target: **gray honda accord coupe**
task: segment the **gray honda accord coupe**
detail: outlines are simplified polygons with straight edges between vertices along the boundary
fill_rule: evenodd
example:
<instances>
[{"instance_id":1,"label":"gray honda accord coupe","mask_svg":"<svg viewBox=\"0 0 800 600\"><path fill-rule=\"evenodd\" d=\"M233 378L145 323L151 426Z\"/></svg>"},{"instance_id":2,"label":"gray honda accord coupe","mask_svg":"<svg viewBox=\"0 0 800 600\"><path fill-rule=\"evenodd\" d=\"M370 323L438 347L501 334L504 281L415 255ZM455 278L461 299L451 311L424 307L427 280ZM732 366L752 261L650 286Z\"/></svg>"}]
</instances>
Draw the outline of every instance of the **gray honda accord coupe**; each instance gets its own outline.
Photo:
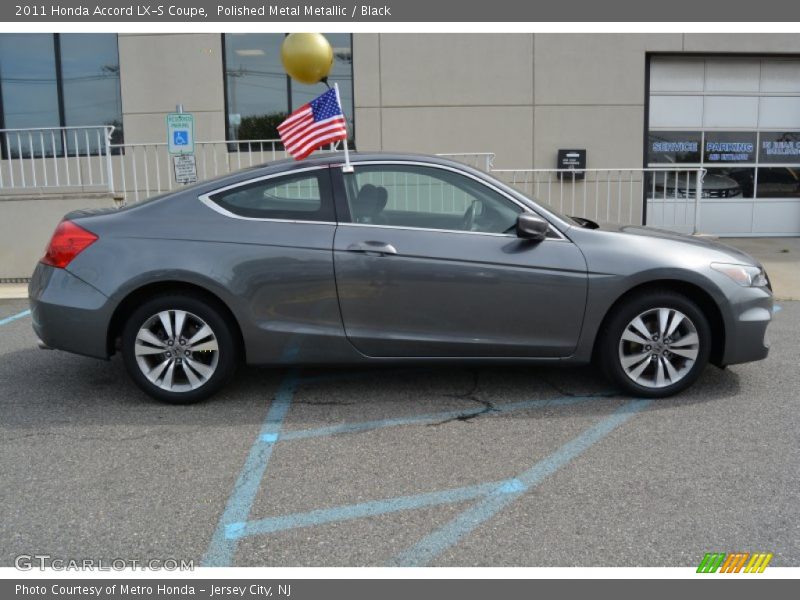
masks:
<instances>
[{"instance_id":1,"label":"gray honda accord coupe","mask_svg":"<svg viewBox=\"0 0 800 600\"><path fill-rule=\"evenodd\" d=\"M768 350L765 334L772 315L772 289L762 266L749 255L713 241L640 226L612 226L558 214L477 169L436 157L385 153L353 154L352 169L344 168L342 155L330 154L300 162L278 161L181 189L120 210L80 211L68 214L58 226L29 286L33 326L41 345L107 360L119 350L132 380L147 393L165 402L188 403L207 398L232 378L237 364L344 366L410 363L511 364L598 364L622 392L641 397L664 397L688 388L710 362L720 367L766 358Z\"/></svg>"}]
</instances>

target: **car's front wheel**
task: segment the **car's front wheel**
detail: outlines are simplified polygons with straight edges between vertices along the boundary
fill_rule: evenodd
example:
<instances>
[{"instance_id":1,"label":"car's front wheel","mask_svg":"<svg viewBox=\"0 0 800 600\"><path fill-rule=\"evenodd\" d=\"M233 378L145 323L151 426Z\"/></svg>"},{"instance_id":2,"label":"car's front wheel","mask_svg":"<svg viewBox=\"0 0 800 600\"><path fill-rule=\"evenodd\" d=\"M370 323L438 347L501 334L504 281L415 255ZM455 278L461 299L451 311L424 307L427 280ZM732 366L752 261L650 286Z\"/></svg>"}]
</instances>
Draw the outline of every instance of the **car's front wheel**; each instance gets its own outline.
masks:
<instances>
[{"instance_id":1,"label":"car's front wheel","mask_svg":"<svg viewBox=\"0 0 800 600\"><path fill-rule=\"evenodd\" d=\"M708 362L711 345L711 330L705 315L695 302L681 294L665 290L655 290L636 294L619 304L610 316L601 335L600 358L606 375L627 393L635 396L656 398L673 395L689 387L699 376Z\"/></svg>"},{"instance_id":2,"label":"car's front wheel","mask_svg":"<svg viewBox=\"0 0 800 600\"><path fill-rule=\"evenodd\" d=\"M233 373L237 363L237 347L231 325L218 307L203 298L191 295L167 294L150 299L139 306L127 319L122 334L122 351L126 369L136 384L144 391L158 400L178 404L187 404L206 399L220 389Z\"/></svg>"}]
</instances>

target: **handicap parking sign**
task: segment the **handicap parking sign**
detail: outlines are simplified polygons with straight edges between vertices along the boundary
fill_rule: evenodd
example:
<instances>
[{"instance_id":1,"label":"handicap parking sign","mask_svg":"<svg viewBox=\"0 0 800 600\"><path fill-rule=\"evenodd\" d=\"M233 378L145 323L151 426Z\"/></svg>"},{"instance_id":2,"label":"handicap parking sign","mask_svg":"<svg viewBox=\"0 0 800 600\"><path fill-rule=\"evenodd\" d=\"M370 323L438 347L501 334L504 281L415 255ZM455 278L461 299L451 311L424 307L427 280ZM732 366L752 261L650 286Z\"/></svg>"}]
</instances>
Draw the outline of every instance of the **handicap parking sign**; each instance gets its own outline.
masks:
<instances>
[{"instance_id":1,"label":"handicap parking sign","mask_svg":"<svg viewBox=\"0 0 800 600\"><path fill-rule=\"evenodd\" d=\"M184 146L188 145L189 141L189 132L186 130L174 130L173 133L173 144L176 146Z\"/></svg>"},{"instance_id":2,"label":"handicap parking sign","mask_svg":"<svg viewBox=\"0 0 800 600\"><path fill-rule=\"evenodd\" d=\"M194 119L192 113L169 113L166 118L168 150L170 154L178 155L183 154L190 154L194 153Z\"/></svg>"}]
</instances>

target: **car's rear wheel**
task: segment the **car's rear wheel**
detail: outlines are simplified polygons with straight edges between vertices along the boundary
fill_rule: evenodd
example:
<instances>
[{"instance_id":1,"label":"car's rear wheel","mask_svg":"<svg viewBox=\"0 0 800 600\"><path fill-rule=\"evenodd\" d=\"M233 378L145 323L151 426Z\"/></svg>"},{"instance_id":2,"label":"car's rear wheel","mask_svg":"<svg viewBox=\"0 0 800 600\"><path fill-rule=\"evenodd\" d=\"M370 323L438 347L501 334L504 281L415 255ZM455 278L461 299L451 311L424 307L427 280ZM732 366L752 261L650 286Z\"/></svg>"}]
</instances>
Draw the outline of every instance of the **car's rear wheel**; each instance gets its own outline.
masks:
<instances>
[{"instance_id":1,"label":"car's rear wheel","mask_svg":"<svg viewBox=\"0 0 800 600\"><path fill-rule=\"evenodd\" d=\"M127 319L122 333L122 350L126 369L136 384L148 394L159 400L171 403L186 404L206 399L220 389L234 372L237 362L237 348L231 325L219 309L205 299L190 295L168 294L143 302Z\"/></svg>"},{"instance_id":2,"label":"car's rear wheel","mask_svg":"<svg viewBox=\"0 0 800 600\"><path fill-rule=\"evenodd\" d=\"M694 383L708 363L711 345L711 329L703 312L692 300L681 294L665 290L639 293L624 301L614 309L604 328L599 349L601 362L607 376L627 393L635 396L658 398L676 394Z\"/></svg>"}]
</instances>

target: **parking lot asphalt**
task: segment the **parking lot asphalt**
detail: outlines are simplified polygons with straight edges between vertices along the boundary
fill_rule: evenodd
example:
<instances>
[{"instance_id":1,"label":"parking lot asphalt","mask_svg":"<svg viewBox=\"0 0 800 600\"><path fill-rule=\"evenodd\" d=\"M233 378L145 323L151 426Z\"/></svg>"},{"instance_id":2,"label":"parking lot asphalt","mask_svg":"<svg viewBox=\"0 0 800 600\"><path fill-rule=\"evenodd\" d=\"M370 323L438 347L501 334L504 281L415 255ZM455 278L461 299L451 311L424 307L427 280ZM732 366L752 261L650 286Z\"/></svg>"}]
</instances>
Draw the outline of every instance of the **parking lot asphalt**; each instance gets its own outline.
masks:
<instances>
[{"instance_id":1,"label":"parking lot asphalt","mask_svg":"<svg viewBox=\"0 0 800 600\"><path fill-rule=\"evenodd\" d=\"M194 559L197 564L231 566L696 566L706 552L773 552L772 566L800 566L800 368L800 302L782 302L768 333L773 346L768 360L721 370L710 366L694 387L678 397L650 402L620 396L590 368L386 368L366 370L290 370L242 368L234 383L210 401L192 406L169 406L152 401L129 382L119 357L107 362L36 349L25 300L0 300L0 566L13 566L15 555L41 553L68 559Z\"/></svg>"}]
</instances>

